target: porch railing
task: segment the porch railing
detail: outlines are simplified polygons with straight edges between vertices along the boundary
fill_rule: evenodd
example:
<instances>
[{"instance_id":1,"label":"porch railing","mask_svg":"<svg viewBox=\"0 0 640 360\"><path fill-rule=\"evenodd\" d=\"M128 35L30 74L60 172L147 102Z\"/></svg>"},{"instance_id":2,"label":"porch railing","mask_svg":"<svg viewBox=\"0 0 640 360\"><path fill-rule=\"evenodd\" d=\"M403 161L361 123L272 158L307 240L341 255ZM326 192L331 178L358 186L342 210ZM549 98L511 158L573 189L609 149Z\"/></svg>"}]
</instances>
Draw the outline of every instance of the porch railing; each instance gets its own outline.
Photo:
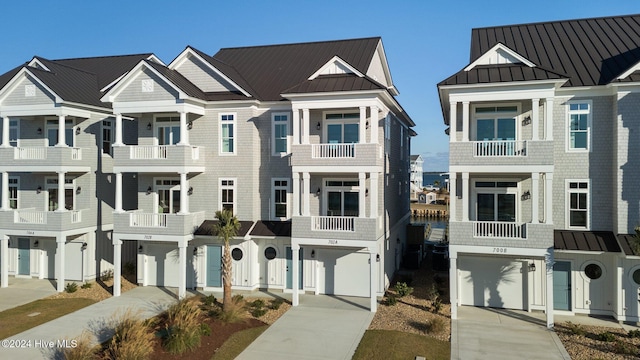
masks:
<instances>
[{"instance_id":1,"label":"porch railing","mask_svg":"<svg viewBox=\"0 0 640 360\"><path fill-rule=\"evenodd\" d=\"M507 222L487 221L473 221L473 236L476 237L499 238L524 239L526 238L526 224L524 223Z\"/></svg>"},{"instance_id":2,"label":"porch railing","mask_svg":"<svg viewBox=\"0 0 640 360\"><path fill-rule=\"evenodd\" d=\"M47 147L15 147L14 150L14 160L43 160L47 158Z\"/></svg>"},{"instance_id":3,"label":"porch railing","mask_svg":"<svg viewBox=\"0 0 640 360\"><path fill-rule=\"evenodd\" d=\"M82 221L81 210L72 210L71 213L71 222L74 223L78 223Z\"/></svg>"},{"instance_id":4,"label":"porch railing","mask_svg":"<svg viewBox=\"0 0 640 360\"><path fill-rule=\"evenodd\" d=\"M150 146L141 146L130 146L130 159L166 159L168 154L168 145Z\"/></svg>"},{"instance_id":5,"label":"porch railing","mask_svg":"<svg viewBox=\"0 0 640 360\"><path fill-rule=\"evenodd\" d=\"M493 141L473 141L474 152L473 156L480 157L503 157L526 156L527 151L527 142L524 140L497 140Z\"/></svg>"},{"instance_id":6,"label":"porch railing","mask_svg":"<svg viewBox=\"0 0 640 360\"><path fill-rule=\"evenodd\" d=\"M355 217L333 216L312 216L312 230L317 231L355 231L354 222Z\"/></svg>"},{"instance_id":7,"label":"porch railing","mask_svg":"<svg viewBox=\"0 0 640 360\"><path fill-rule=\"evenodd\" d=\"M14 211L14 223L27 224L47 224L47 211L44 211L32 209L22 209Z\"/></svg>"},{"instance_id":8,"label":"porch railing","mask_svg":"<svg viewBox=\"0 0 640 360\"><path fill-rule=\"evenodd\" d=\"M82 149L80 148L72 148L72 150L71 154L72 160L81 160L82 158Z\"/></svg>"},{"instance_id":9,"label":"porch railing","mask_svg":"<svg viewBox=\"0 0 640 360\"><path fill-rule=\"evenodd\" d=\"M351 143L346 144L312 144L312 158L353 158L356 156L355 151L355 144Z\"/></svg>"},{"instance_id":10,"label":"porch railing","mask_svg":"<svg viewBox=\"0 0 640 360\"><path fill-rule=\"evenodd\" d=\"M151 213L132 212L130 215L130 227L167 227L167 214L163 213Z\"/></svg>"}]
</instances>

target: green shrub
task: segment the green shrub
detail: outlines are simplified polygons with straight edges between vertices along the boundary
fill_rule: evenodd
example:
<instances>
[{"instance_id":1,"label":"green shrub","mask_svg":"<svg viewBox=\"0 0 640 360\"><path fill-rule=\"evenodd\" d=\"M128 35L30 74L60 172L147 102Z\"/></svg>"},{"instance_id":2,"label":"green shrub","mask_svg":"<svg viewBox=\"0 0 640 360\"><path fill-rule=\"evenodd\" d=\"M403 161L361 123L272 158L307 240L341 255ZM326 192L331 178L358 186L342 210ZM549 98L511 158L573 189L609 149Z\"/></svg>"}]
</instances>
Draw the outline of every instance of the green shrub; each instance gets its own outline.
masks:
<instances>
[{"instance_id":1,"label":"green shrub","mask_svg":"<svg viewBox=\"0 0 640 360\"><path fill-rule=\"evenodd\" d=\"M89 282L85 283L82 285L81 286L82 289L88 289L92 287L92 283L87 283Z\"/></svg>"},{"instance_id":2,"label":"green shrub","mask_svg":"<svg viewBox=\"0 0 640 360\"><path fill-rule=\"evenodd\" d=\"M439 317L435 317L428 322L427 327L427 332L432 334L435 333L439 333L445 330L446 324L445 320Z\"/></svg>"},{"instance_id":3,"label":"green shrub","mask_svg":"<svg viewBox=\"0 0 640 360\"><path fill-rule=\"evenodd\" d=\"M569 321L565 324L567 324L567 326L572 333L576 335L583 336L587 333L586 332L582 327L581 325L572 323L572 322Z\"/></svg>"},{"instance_id":4,"label":"green shrub","mask_svg":"<svg viewBox=\"0 0 640 360\"><path fill-rule=\"evenodd\" d=\"M255 308L251 310L251 315L257 318L258 318L266 314L268 310L265 308Z\"/></svg>"},{"instance_id":5,"label":"green shrub","mask_svg":"<svg viewBox=\"0 0 640 360\"><path fill-rule=\"evenodd\" d=\"M105 281L112 280L114 275L113 270L109 269L102 272L100 276L100 280L104 282Z\"/></svg>"},{"instance_id":6,"label":"green shrub","mask_svg":"<svg viewBox=\"0 0 640 360\"><path fill-rule=\"evenodd\" d=\"M260 309L264 307L266 305L263 299L257 299L250 303L250 306L256 309Z\"/></svg>"},{"instance_id":7,"label":"green shrub","mask_svg":"<svg viewBox=\"0 0 640 360\"><path fill-rule=\"evenodd\" d=\"M386 304L388 306L395 306L397 303L397 298L395 295L391 294L390 293L387 297Z\"/></svg>"},{"instance_id":8,"label":"green shrub","mask_svg":"<svg viewBox=\"0 0 640 360\"><path fill-rule=\"evenodd\" d=\"M206 323L201 323L200 325L200 329L201 335L206 336L210 336L212 332L211 327Z\"/></svg>"},{"instance_id":9,"label":"green shrub","mask_svg":"<svg viewBox=\"0 0 640 360\"><path fill-rule=\"evenodd\" d=\"M139 313L134 313L130 308L122 313L115 316L113 320L115 333L108 345L107 354L107 358L112 359L147 359L152 354L153 350L152 342L154 338L153 334L147 326L146 322L140 319Z\"/></svg>"},{"instance_id":10,"label":"green shrub","mask_svg":"<svg viewBox=\"0 0 640 360\"><path fill-rule=\"evenodd\" d=\"M241 295L237 295L232 297L231 304L227 308L227 310L223 310L221 306L209 313L213 316L219 320L225 323L233 323L241 321L246 319L247 310L246 305L242 296Z\"/></svg>"},{"instance_id":11,"label":"green shrub","mask_svg":"<svg viewBox=\"0 0 640 360\"><path fill-rule=\"evenodd\" d=\"M619 354L636 356L638 353L638 347L632 344L620 340L616 340L614 346L614 351Z\"/></svg>"},{"instance_id":12,"label":"green shrub","mask_svg":"<svg viewBox=\"0 0 640 360\"><path fill-rule=\"evenodd\" d=\"M271 301L270 308L273 310L278 310L280 307L284 302L284 300L280 298L278 298Z\"/></svg>"},{"instance_id":13,"label":"green shrub","mask_svg":"<svg viewBox=\"0 0 640 360\"><path fill-rule=\"evenodd\" d=\"M207 296L203 296L201 299L202 303L207 306L211 306L217 303L217 301L216 297L212 294L211 294Z\"/></svg>"},{"instance_id":14,"label":"green shrub","mask_svg":"<svg viewBox=\"0 0 640 360\"><path fill-rule=\"evenodd\" d=\"M167 322L162 333L164 348L171 354L182 354L187 351L192 351L200 346L202 331L200 321L202 317L202 311L192 299L184 299L167 308Z\"/></svg>"},{"instance_id":15,"label":"green shrub","mask_svg":"<svg viewBox=\"0 0 640 360\"><path fill-rule=\"evenodd\" d=\"M431 305L432 311L436 314L438 314L441 310L443 306L443 304L440 298L438 297L436 297L433 301Z\"/></svg>"},{"instance_id":16,"label":"green shrub","mask_svg":"<svg viewBox=\"0 0 640 360\"><path fill-rule=\"evenodd\" d=\"M68 283L65 287L65 292L69 293L73 293L77 291L78 289L78 285L75 283Z\"/></svg>"},{"instance_id":17,"label":"green shrub","mask_svg":"<svg viewBox=\"0 0 640 360\"><path fill-rule=\"evenodd\" d=\"M597 335L597 339L601 341L608 342L612 342L616 339L614 334L610 332L606 331Z\"/></svg>"},{"instance_id":18,"label":"green shrub","mask_svg":"<svg viewBox=\"0 0 640 360\"><path fill-rule=\"evenodd\" d=\"M632 338L636 338L640 337L640 330L636 329L628 332L628 337Z\"/></svg>"},{"instance_id":19,"label":"green shrub","mask_svg":"<svg viewBox=\"0 0 640 360\"><path fill-rule=\"evenodd\" d=\"M435 283L432 283L430 287L427 289L427 293L426 295L428 300L434 301L439 296L439 292L437 287Z\"/></svg>"},{"instance_id":20,"label":"green shrub","mask_svg":"<svg viewBox=\"0 0 640 360\"><path fill-rule=\"evenodd\" d=\"M413 288L408 286L406 282L402 282L400 283L396 283L395 288L396 292L400 298L401 297L402 297L410 295L413 291Z\"/></svg>"}]
</instances>

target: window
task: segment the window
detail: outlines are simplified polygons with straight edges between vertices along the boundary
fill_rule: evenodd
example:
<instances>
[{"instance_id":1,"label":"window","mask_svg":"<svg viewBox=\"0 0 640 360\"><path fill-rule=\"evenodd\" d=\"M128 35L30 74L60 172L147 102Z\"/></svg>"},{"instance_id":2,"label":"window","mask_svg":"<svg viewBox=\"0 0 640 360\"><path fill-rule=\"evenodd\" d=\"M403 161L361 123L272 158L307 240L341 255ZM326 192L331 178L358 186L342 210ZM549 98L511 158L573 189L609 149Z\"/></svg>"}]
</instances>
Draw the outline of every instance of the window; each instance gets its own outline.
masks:
<instances>
[{"instance_id":1,"label":"window","mask_svg":"<svg viewBox=\"0 0 640 360\"><path fill-rule=\"evenodd\" d=\"M235 114L220 114L220 144L221 148L220 150L221 154L236 154L235 145L235 124L236 126Z\"/></svg>"},{"instance_id":2,"label":"window","mask_svg":"<svg viewBox=\"0 0 640 360\"><path fill-rule=\"evenodd\" d=\"M172 214L178 213L180 210L180 181L177 179L155 179L155 190L157 194L158 203L157 204L157 213Z\"/></svg>"},{"instance_id":3,"label":"window","mask_svg":"<svg viewBox=\"0 0 640 360\"><path fill-rule=\"evenodd\" d=\"M507 181L477 181L474 183L476 194L476 217L477 221L488 221L515 222L517 217L516 198L517 200L517 182Z\"/></svg>"},{"instance_id":4,"label":"window","mask_svg":"<svg viewBox=\"0 0 640 360\"><path fill-rule=\"evenodd\" d=\"M220 208L224 210L229 210L234 215L236 211L235 206L235 179L221 179L220 181L221 197L221 201Z\"/></svg>"},{"instance_id":5,"label":"window","mask_svg":"<svg viewBox=\"0 0 640 360\"><path fill-rule=\"evenodd\" d=\"M274 219L279 219L288 218L287 203L287 194L289 191L289 183L290 183L288 179L273 179L273 206L272 211Z\"/></svg>"},{"instance_id":6,"label":"window","mask_svg":"<svg viewBox=\"0 0 640 360\"><path fill-rule=\"evenodd\" d=\"M589 134L591 111L591 104L588 100L581 102L570 102L568 105L568 150L589 150Z\"/></svg>"},{"instance_id":7,"label":"window","mask_svg":"<svg viewBox=\"0 0 640 360\"><path fill-rule=\"evenodd\" d=\"M476 134L476 141L512 140L516 140L516 123L515 118L518 111L518 106L484 106L475 108Z\"/></svg>"},{"instance_id":8,"label":"window","mask_svg":"<svg viewBox=\"0 0 640 360\"><path fill-rule=\"evenodd\" d=\"M231 253L232 258L236 261L240 261L243 257L243 253L242 249L238 248L234 248Z\"/></svg>"},{"instance_id":9,"label":"window","mask_svg":"<svg viewBox=\"0 0 640 360\"><path fill-rule=\"evenodd\" d=\"M48 211L54 211L58 209L58 178L46 178L46 189L48 193ZM74 182L71 178L65 178L64 191L65 204L64 205L66 210L75 210L75 194L76 194Z\"/></svg>"},{"instance_id":10,"label":"window","mask_svg":"<svg viewBox=\"0 0 640 360\"><path fill-rule=\"evenodd\" d=\"M157 117L155 120L156 126L156 137L159 145L174 145L180 142L180 127L179 123L180 119L176 116L165 116L161 117Z\"/></svg>"},{"instance_id":11,"label":"window","mask_svg":"<svg viewBox=\"0 0 640 360\"><path fill-rule=\"evenodd\" d=\"M102 120L102 152L105 154L112 154L112 146L114 133L113 130L113 122L110 120Z\"/></svg>"},{"instance_id":12,"label":"window","mask_svg":"<svg viewBox=\"0 0 640 360\"><path fill-rule=\"evenodd\" d=\"M351 144L359 142L359 120L360 116L359 113L330 113L325 115L326 122L326 135L327 143L334 144Z\"/></svg>"},{"instance_id":13,"label":"window","mask_svg":"<svg viewBox=\"0 0 640 360\"><path fill-rule=\"evenodd\" d=\"M359 216L359 195L358 180L329 180L325 182L326 216L344 216L355 217Z\"/></svg>"},{"instance_id":14,"label":"window","mask_svg":"<svg viewBox=\"0 0 640 360\"><path fill-rule=\"evenodd\" d=\"M8 197L9 203L9 208L12 209L17 209L18 207L18 197L19 179L14 177L10 177L8 181L9 183L9 193Z\"/></svg>"},{"instance_id":15,"label":"window","mask_svg":"<svg viewBox=\"0 0 640 360\"><path fill-rule=\"evenodd\" d=\"M638 285L640 285L640 269L637 269L633 271L632 276L633 281Z\"/></svg>"},{"instance_id":16,"label":"window","mask_svg":"<svg viewBox=\"0 0 640 360\"><path fill-rule=\"evenodd\" d=\"M569 227L588 229L589 227L589 195L588 197L589 188L588 181L568 181L568 204L567 208L569 209L568 218Z\"/></svg>"},{"instance_id":17,"label":"window","mask_svg":"<svg viewBox=\"0 0 640 360\"><path fill-rule=\"evenodd\" d=\"M17 119L10 119L9 132L9 145L13 147L17 147L18 145L19 133L19 120Z\"/></svg>"},{"instance_id":18,"label":"window","mask_svg":"<svg viewBox=\"0 0 640 360\"><path fill-rule=\"evenodd\" d=\"M265 257L267 260L271 260L275 258L277 254L276 250L275 248L270 246L271 247L267 247L264 252Z\"/></svg>"},{"instance_id":19,"label":"window","mask_svg":"<svg viewBox=\"0 0 640 360\"><path fill-rule=\"evenodd\" d=\"M603 272L601 267L597 264L593 263L589 263L584 269L585 274L589 279L594 280L599 279L602 275Z\"/></svg>"},{"instance_id":20,"label":"window","mask_svg":"<svg viewBox=\"0 0 640 360\"><path fill-rule=\"evenodd\" d=\"M285 113L274 113L272 116L272 139L273 155L280 155L288 153L288 143L287 139L289 123L289 115Z\"/></svg>"},{"instance_id":21,"label":"window","mask_svg":"<svg viewBox=\"0 0 640 360\"><path fill-rule=\"evenodd\" d=\"M46 120L46 133L48 144L48 146L55 146L58 142L58 129L59 119L53 120ZM67 146L74 147L74 141L73 120L69 119L65 119L65 142Z\"/></svg>"}]
</instances>

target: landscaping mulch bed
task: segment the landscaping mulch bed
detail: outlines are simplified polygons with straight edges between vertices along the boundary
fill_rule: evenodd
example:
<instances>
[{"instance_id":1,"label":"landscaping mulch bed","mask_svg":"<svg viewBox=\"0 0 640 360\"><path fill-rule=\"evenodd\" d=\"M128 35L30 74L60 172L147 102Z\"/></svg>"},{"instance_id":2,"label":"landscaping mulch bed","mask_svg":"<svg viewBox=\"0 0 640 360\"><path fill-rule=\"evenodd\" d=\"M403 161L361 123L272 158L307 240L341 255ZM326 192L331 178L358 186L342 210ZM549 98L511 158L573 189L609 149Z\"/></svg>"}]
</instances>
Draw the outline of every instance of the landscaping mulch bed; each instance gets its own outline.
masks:
<instances>
[{"instance_id":1,"label":"landscaping mulch bed","mask_svg":"<svg viewBox=\"0 0 640 360\"><path fill-rule=\"evenodd\" d=\"M114 281L112 277L111 278L99 279L87 283L91 286L90 287L82 288L83 282L77 282L77 290L71 293L65 292L57 293L47 298L55 299L74 298L85 298L93 300L97 302L102 301L108 298L112 297L113 283ZM126 275L121 277L121 292L123 293L137 287L135 276Z\"/></svg>"},{"instance_id":2,"label":"landscaping mulch bed","mask_svg":"<svg viewBox=\"0 0 640 360\"><path fill-rule=\"evenodd\" d=\"M563 345L573 360L580 360L603 359L611 360L626 359L640 359L640 338L637 337L633 338L628 336L626 330L619 328L579 325L567 322L555 325L555 330ZM612 334L611 341L604 341L599 339L599 335L608 332Z\"/></svg>"}]
</instances>

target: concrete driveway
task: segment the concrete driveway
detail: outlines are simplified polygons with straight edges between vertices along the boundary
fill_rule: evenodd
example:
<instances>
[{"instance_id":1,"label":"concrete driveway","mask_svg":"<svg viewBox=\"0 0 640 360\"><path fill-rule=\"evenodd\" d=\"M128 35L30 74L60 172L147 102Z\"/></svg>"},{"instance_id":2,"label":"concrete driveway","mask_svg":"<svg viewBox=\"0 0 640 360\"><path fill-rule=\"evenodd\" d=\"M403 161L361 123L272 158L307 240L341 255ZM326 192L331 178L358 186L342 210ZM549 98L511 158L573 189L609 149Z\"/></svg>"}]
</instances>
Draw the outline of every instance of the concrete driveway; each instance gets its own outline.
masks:
<instances>
[{"instance_id":1,"label":"concrete driveway","mask_svg":"<svg viewBox=\"0 0 640 360\"><path fill-rule=\"evenodd\" d=\"M240 360L261 359L351 359L364 333L373 318L374 314L369 311L369 298L304 295L300 297L300 305L289 310L260 336L236 358Z\"/></svg>"},{"instance_id":2,"label":"concrete driveway","mask_svg":"<svg viewBox=\"0 0 640 360\"><path fill-rule=\"evenodd\" d=\"M516 359L538 359L543 360L562 359L571 360L555 332L547 330L544 319L539 319L526 312L498 309L463 306L458 308L458 320L452 320L451 349L451 359L462 359L466 360L475 359L509 360Z\"/></svg>"},{"instance_id":3,"label":"concrete driveway","mask_svg":"<svg viewBox=\"0 0 640 360\"><path fill-rule=\"evenodd\" d=\"M55 282L48 280L30 279L9 277L9 283L7 288L0 288L0 312L9 309L47 297L56 293Z\"/></svg>"}]
</instances>

